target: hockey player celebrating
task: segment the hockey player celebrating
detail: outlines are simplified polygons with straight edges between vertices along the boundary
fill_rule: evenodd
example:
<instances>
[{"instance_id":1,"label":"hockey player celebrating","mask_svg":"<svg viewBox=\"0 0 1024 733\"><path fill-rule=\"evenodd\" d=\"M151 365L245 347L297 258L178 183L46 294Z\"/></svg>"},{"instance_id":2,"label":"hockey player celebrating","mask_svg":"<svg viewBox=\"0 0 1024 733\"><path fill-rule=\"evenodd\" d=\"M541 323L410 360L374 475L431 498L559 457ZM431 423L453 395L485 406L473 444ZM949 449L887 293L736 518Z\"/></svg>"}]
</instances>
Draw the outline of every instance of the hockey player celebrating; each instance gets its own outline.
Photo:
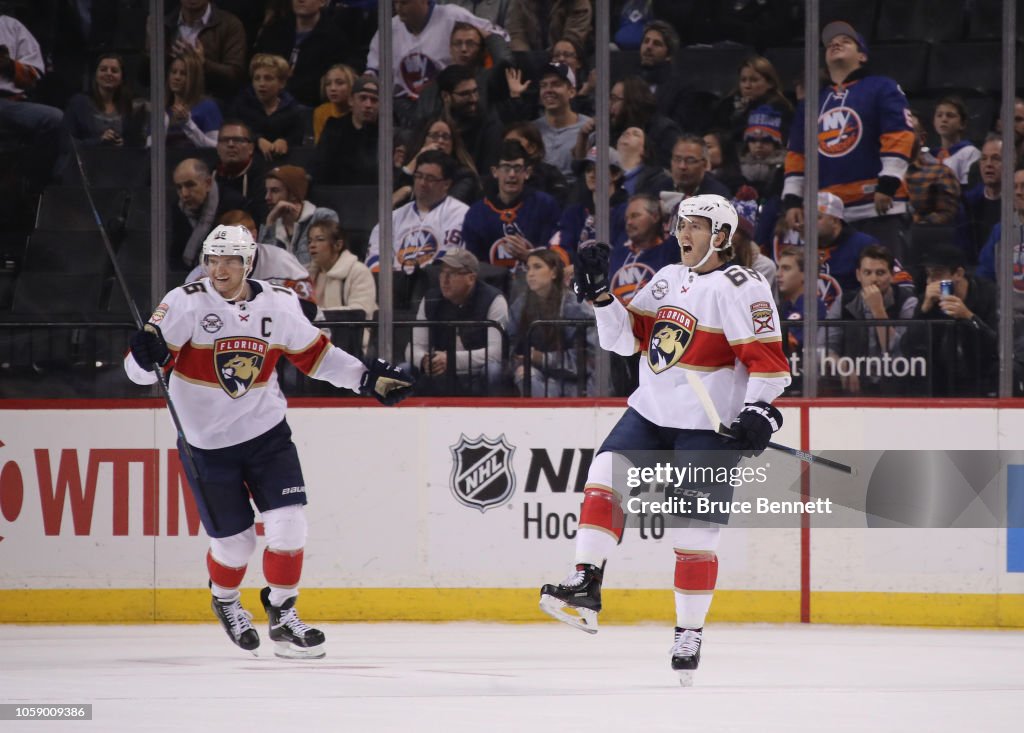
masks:
<instances>
[{"instance_id":1,"label":"hockey player celebrating","mask_svg":"<svg viewBox=\"0 0 1024 733\"><path fill-rule=\"evenodd\" d=\"M782 352L778 315L768 283L756 272L732 263L731 239L739 221L733 206L719 195L698 195L680 202L673 228L681 249L682 263L664 266L625 307L610 294L608 273L609 247L601 243L578 251L574 286L578 296L594 303L601 347L625 356L641 351L639 386L628 399L628 409L602 444L589 469L576 539L576 566L565 582L541 588L541 609L559 620L591 633L596 633L604 566L608 554L621 539L625 522L620 493L613 484L613 461L619 453L638 450L711 451L734 466L740 454L761 453L782 423L782 415L771 404L790 382L789 366ZM716 553L720 528L686 527L674 529L676 629L670 664L688 686L699 663L703 627L715 587L718 564ZM687 371L695 371L722 418L731 419L732 439L717 434L687 377Z\"/></svg>"},{"instance_id":2,"label":"hockey player celebrating","mask_svg":"<svg viewBox=\"0 0 1024 733\"><path fill-rule=\"evenodd\" d=\"M372 396L385 404L395 404L410 394L413 379L379 359L367 369L359 360L337 348L304 316L294 291L249 278L257 246L245 227L220 225L213 230L202 245L207 277L169 291L142 330L132 335L124 367L131 381L147 386L157 381L155 369L175 368L169 379L169 396L177 408L184 436L188 439L198 476L187 470L190 486L211 543L207 556L213 610L234 644L255 654L260 641L250 613L241 606L239 588L257 541L250 496L261 514L267 543L263 556L263 570L268 586L260 592L278 657L315 658L324 656L324 633L300 621L295 608L307 531L305 486L297 453L285 415L286 402L277 382L275 364L283 355L307 375Z\"/></svg>"}]
</instances>

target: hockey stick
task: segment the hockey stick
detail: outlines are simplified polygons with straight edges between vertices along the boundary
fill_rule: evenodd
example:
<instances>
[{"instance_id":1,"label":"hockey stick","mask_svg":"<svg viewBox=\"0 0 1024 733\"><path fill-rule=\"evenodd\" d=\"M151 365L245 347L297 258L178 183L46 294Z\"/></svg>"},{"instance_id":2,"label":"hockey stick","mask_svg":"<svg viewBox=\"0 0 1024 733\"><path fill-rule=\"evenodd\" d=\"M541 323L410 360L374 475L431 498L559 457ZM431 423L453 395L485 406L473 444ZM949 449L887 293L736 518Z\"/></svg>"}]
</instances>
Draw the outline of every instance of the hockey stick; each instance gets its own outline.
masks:
<instances>
[{"instance_id":1,"label":"hockey stick","mask_svg":"<svg viewBox=\"0 0 1024 733\"><path fill-rule=\"evenodd\" d=\"M723 436L731 438L735 437L730 428L724 425L710 396L698 375L690 370L686 370L686 378L701 403L707 417L717 433ZM856 470L851 466L801 450L769 441L768 447L788 454L807 463L821 465L851 475L856 475Z\"/></svg>"},{"instance_id":2,"label":"hockey stick","mask_svg":"<svg viewBox=\"0 0 1024 733\"><path fill-rule=\"evenodd\" d=\"M91 193L91 186L75 139L71 137L71 144L82 181L85 194L118 282L130 310L134 323L138 329L157 333L156 327L144 322L129 290L116 258L116 254ZM154 362L152 366L176 430L180 443L183 447L188 463L187 468L195 478L197 490L205 505L214 531L220 530L217 521L209 507L211 506L201 480L192 450L187 440L176 409L170 396L166 376L160 366Z\"/></svg>"}]
</instances>

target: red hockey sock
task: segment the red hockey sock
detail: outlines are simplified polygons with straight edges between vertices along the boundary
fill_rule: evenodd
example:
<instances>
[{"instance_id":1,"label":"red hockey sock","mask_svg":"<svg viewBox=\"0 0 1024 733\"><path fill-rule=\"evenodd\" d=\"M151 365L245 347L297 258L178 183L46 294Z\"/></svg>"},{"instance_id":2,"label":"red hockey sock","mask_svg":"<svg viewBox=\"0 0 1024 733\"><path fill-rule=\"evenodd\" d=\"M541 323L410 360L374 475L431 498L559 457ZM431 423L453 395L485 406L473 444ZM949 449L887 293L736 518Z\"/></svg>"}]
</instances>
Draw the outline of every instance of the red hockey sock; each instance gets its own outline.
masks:
<instances>
[{"instance_id":1,"label":"red hockey sock","mask_svg":"<svg viewBox=\"0 0 1024 733\"><path fill-rule=\"evenodd\" d=\"M211 551L207 552L207 563L210 580L215 585L228 590L233 590L238 588L241 584L247 568L247 565L237 568L228 567L218 562L213 556Z\"/></svg>"},{"instance_id":2,"label":"red hockey sock","mask_svg":"<svg viewBox=\"0 0 1024 733\"><path fill-rule=\"evenodd\" d=\"M263 561L263 571L268 584L273 587L284 588L295 588L300 582L303 560L303 550L291 551L275 551L268 547L264 550Z\"/></svg>"},{"instance_id":3,"label":"red hockey sock","mask_svg":"<svg viewBox=\"0 0 1024 733\"><path fill-rule=\"evenodd\" d=\"M683 592L703 592L713 591L717 582L718 560L715 552L689 552L676 550L675 579L675 590Z\"/></svg>"},{"instance_id":4,"label":"red hockey sock","mask_svg":"<svg viewBox=\"0 0 1024 733\"><path fill-rule=\"evenodd\" d=\"M624 527L624 514L617 497L608 489L589 486L585 488L579 523L580 527L586 526L601 529L613 535L617 541L621 539Z\"/></svg>"}]
</instances>

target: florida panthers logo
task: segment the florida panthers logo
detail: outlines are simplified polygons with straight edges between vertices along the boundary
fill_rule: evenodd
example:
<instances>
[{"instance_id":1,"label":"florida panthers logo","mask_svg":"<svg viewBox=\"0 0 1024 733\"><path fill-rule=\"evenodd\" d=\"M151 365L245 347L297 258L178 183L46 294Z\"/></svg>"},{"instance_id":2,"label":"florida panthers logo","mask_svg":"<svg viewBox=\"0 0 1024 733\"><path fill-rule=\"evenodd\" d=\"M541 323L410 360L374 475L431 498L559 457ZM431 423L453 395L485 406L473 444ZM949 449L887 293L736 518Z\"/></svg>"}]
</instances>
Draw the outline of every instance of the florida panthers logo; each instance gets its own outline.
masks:
<instances>
[{"instance_id":1,"label":"florida panthers logo","mask_svg":"<svg viewBox=\"0 0 1024 733\"><path fill-rule=\"evenodd\" d=\"M853 151L859 143L863 133L863 127L861 119L858 114L853 108L843 106L827 110L820 115L818 122L818 137L820 153L827 157L841 157Z\"/></svg>"},{"instance_id":2,"label":"florida panthers logo","mask_svg":"<svg viewBox=\"0 0 1024 733\"><path fill-rule=\"evenodd\" d=\"M264 364L268 346L266 342L258 339L244 338L226 338L215 341L214 350L217 379L224 390L233 398L237 398L248 392L257 380Z\"/></svg>"},{"instance_id":3,"label":"florida panthers logo","mask_svg":"<svg viewBox=\"0 0 1024 733\"><path fill-rule=\"evenodd\" d=\"M436 256L439 249L439 239L432 230L417 228L406 233L397 249L396 257L401 267L407 274L411 274L418 268L424 267L432 262Z\"/></svg>"},{"instance_id":4,"label":"florida panthers logo","mask_svg":"<svg viewBox=\"0 0 1024 733\"><path fill-rule=\"evenodd\" d=\"M697 320L693 315L682 309L674 307L663 307L658 312L652 330L648 351L648 363L654 373L660 373L678 364L690 343L697 325Z\"/></svg>"}]
</instances>

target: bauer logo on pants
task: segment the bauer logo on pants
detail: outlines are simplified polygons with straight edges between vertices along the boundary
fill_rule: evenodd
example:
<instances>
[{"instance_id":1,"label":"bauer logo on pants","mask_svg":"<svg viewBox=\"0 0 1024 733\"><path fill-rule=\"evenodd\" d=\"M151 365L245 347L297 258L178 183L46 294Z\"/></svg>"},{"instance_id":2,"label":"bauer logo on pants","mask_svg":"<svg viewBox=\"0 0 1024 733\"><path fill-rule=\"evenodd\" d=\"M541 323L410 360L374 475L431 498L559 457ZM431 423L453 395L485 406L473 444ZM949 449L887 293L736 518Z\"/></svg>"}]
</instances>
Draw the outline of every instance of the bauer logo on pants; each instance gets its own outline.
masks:
<instances>
[{"instance_id":1,"label":"bauer logo on pants","mask_svg":"<svg viewBox=\"0 0 1024 733\"><path fill-rule=\"evenodd\" d=\"M512 458L515 448L509 445L503 433L495 440L482 435L472 440L463 434L456 445L450 447L453 465L450 484L454 496L462 504L484 511L503 504L511 498L515 487L515 478L512 469Z\"/></svg>"}]
</instances>

